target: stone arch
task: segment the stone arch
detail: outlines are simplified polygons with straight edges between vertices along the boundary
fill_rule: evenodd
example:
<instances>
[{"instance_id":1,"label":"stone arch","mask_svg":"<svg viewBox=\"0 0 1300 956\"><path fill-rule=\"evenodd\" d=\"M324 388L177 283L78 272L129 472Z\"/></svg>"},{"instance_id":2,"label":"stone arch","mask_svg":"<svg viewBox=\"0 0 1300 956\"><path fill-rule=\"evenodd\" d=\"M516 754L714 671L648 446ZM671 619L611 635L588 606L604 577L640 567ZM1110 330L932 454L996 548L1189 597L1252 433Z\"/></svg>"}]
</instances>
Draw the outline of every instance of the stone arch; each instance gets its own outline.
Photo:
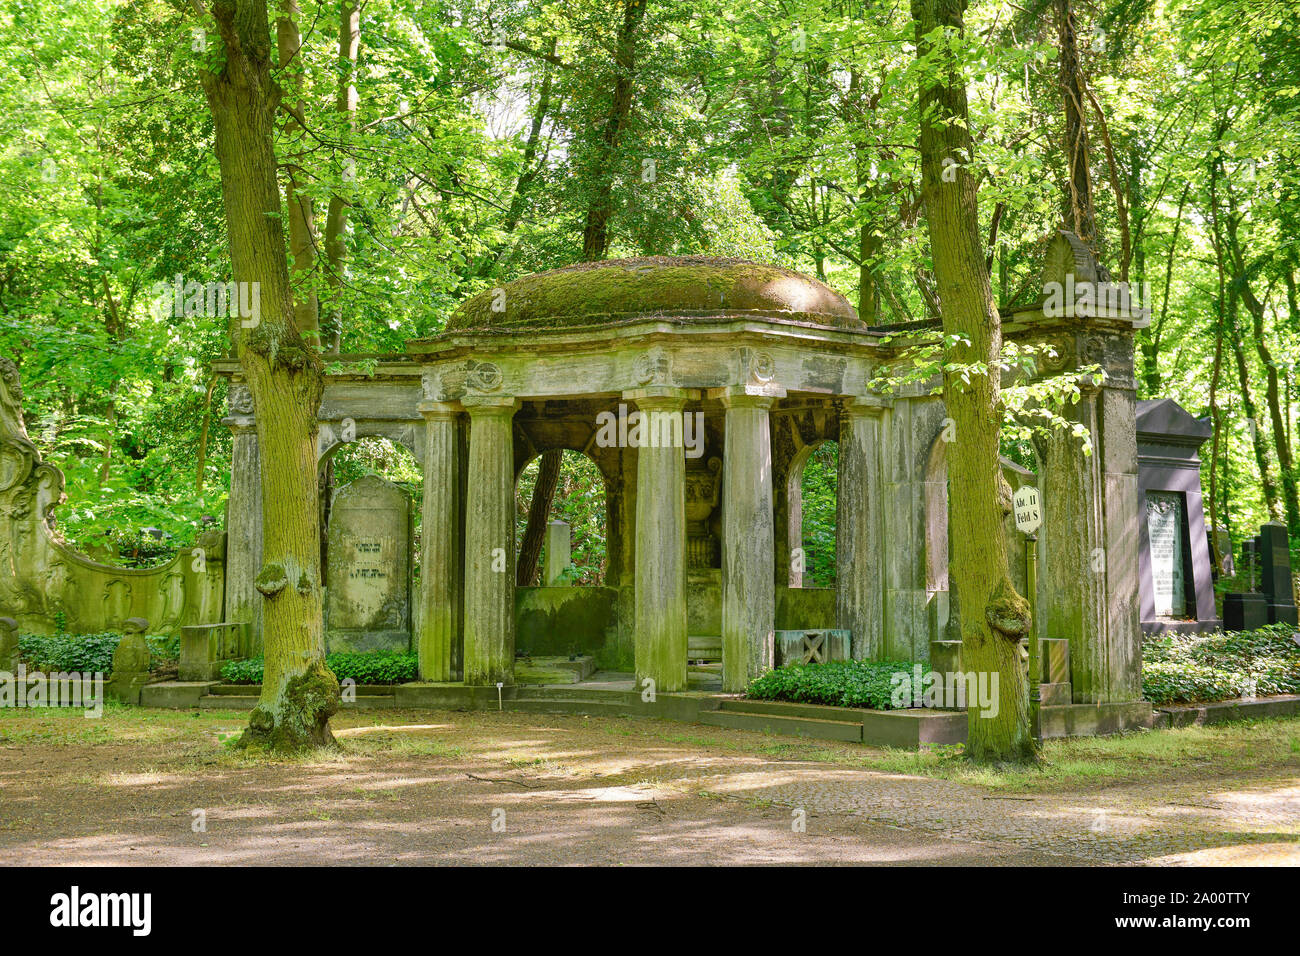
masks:
<instances>
[{"instance_id":1,"label":"stone arch","mask_svg":"<svg viewBox=\"0 0 1300 956\"><path fill-rule=\"evenodd\" d=\"M384 438L407 449L419 463L423 460L423 432L422 423L401 421L379 421L344 417L337 421L320 421L317 444L318 468L323 468L325 464L339 449L357 438L372 437Z\"/></svg>"},{"instance_id":2,"label":"stone arch","mask_svg":"<svg viewBox=\"0 0 1300 956\"><path fill-rule=\"evenodd\" d=\"M796 548L803 548L803 480L807 463L818 449L829 443L839 445L835 437L823 437L801 447L793 454L786 473L784 490L787 520L786 535L788 546L785 552L788 557L788 586L792 588L804 588L806 571L799 571L793 558ZM836 480L837 503L839 495L839 475L837 471ZM837 551L839 528L837 519L836 523Z\"/></svg>"},{"instance_id":3,"label":"stone arch","mask_svg":"<svg viewBox=\"0 0 1300 956\"><path fill-rule=\"evenodd\" d=\"M527 468L534 462L539 461L545 452L557 449L580 456L592 465L600 476L604 500L603 522L605 538L605 561L596 581L591 583L598 586L614 578L617 561L617 542L616 538L618 503L613 477L609 473L607 465L588 448L578 447L573 443L557 443L546 447L529 449L529 453L517 460L514 475L514 493L517 502L521 501L519 494L519 484ZM516 530L515 555L517 561L522 530ZM567 468L572 467L562 461L560 475L561 482ZM548 520L555 520L554 502ZM522 502L526 515L527 502Z\"/></svg>"}]
</instances>

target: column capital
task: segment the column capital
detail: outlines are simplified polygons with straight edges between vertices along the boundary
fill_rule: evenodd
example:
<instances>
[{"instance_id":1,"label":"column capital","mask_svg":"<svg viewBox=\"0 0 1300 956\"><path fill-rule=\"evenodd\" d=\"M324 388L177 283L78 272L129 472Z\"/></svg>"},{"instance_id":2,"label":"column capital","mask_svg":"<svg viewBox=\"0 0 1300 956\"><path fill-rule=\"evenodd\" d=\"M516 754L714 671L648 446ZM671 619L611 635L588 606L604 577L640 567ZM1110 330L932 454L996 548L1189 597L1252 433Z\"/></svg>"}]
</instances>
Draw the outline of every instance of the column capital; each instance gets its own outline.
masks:
<instances>
[{"instance_id":1,"label":"column capital","mask_svg":"<svg viewBox=\"0 0 1300 956\"><path fill-rule=\"evenodd\" d=\"M250 431L255 431L256 427L256 419L251 415L231 415L222 419L221 423L227 426L233 433L237 434Z\"/></svg>"},{"instance_id":2,"label":"column capital","mask_svg":"<svg viewBox=\"0 0 1300 956\"><path fill-rule=\"evenodd\" d=\"M734 385L721 388L709 390L709 396L720 400L724 408L760 408L766 410L771 409L776 399L785 397L785 389L773 386L740 386Z\"/></svg>"},{"instance_id":3,"label":"column capital","mask_svg":"<svg viewBox=\"0 0 1300 956\"><path fill-rule=\"evenodd\" d=\"M843 410L853 417L878 416L893 405L892 398L880 395L866 395L864 396L845 396L843 400Z\"/></svg>"},{"instance_id":4,"label":"column capital","mask_svg":"<svg viewBox=\"0 0 1300 956\"><path fill-rule=\"evenodd\" d=\"M521 405L520 400L513 396L466 396L461 403L466 411L473 417L496 415L503 415L512 416Z\"/></svg>"},{"instance_id":5,"label":"column capital","mask_svg":"<svg viewBox=\"0 0 1300 956\"><path fill-rule=\"evenodd\" d=\"M693 397L692 390L668 386L649 386L642 388L622 392L623 400L634 402L642 411L678 411L683 408L687 400Z\"/></svg>"},{"instance_id":6,"label":"column capital","mask_svg":"<svg viewBox=\"0 0 1300 956\"><path fill-rule=\"evenodd\" d=\"M457 402L444 402L427 400L419 402L417 409L427 421L446 421L453 420L464 410L462 405Z\"/></svg>"}]
</instances>

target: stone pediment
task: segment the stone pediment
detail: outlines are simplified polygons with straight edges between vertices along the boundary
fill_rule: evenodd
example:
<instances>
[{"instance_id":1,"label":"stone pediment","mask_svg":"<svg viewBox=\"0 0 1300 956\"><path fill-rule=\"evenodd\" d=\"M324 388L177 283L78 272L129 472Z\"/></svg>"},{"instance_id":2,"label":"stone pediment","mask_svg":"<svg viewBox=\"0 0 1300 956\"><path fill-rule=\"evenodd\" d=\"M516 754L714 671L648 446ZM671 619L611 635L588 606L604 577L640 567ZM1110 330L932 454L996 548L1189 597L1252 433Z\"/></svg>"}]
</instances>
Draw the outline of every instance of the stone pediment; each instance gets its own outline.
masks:
<instances>
[{"instance_id":1,"label":"stone pediment","mask_svg":"<svg viewBox=\"0 0 1300 956\"><path fill-rule=\"evenodd\" d=\"M1194 417L1174 400L1169 398L1139 400L1137 404L1136 419L1137 433L1140 442L1184 444L1198 447L1213 435L1212 425L1207 421Z\"/></svg>"}]
</instances>

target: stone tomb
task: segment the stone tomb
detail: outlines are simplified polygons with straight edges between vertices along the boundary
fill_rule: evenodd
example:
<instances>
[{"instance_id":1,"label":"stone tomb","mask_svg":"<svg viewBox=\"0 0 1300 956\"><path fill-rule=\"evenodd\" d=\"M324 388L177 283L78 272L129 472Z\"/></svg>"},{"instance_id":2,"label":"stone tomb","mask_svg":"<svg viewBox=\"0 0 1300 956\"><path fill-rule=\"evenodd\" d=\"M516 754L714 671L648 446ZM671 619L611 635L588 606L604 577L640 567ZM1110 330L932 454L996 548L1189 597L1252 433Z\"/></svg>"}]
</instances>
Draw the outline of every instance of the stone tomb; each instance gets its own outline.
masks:
<instances>
[{"instance_id":1,"label":"stone tomb","mask_svg":"<svg viewBox=\"0 0 1300 956\"><path fill-rule=\"evenodd\" d=\"M1201 490L1199 448L1211 434L1211 425L1194 417L1170 398L1137 401L1138 477L1141 518L1139 522L1139 567L1141 623L1144 632L1214 630L1220 626L1215 607L1211 564Z\"/></svg>"},{"instance_id":2,"label":"stone tomb","mask_svg":"<svg viewBox=\"0 0 1300 956\"><path fill-rule=\"evenodd\" d=\"M405 490L376 476L366 476L341 488L333 499L328 526L326 586L326 640L328 652L409 651L411 646L412 504Z\"/></svg>"}]
</instances>

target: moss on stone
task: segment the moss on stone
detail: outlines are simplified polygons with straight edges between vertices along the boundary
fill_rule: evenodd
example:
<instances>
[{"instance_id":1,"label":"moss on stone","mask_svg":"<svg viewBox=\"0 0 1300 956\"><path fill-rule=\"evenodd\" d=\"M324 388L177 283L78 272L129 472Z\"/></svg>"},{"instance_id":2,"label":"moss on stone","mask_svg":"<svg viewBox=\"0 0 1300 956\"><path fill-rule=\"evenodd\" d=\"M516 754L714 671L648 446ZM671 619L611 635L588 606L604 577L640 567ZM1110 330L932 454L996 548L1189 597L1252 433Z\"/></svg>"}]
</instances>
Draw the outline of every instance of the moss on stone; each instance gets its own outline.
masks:
<instances>
[{"instance_id":1,"label":"moss on stone","mask_svg":"<svg viewBox=\"0 0 1300 956\"><path fill-rule=\"evenodd\" d=\"M634 317L711 315L735 313L769 314L838 327L863 328L849 301L821 282L781 267L741 260L699 256L634 258L579 264L523 277L498 288L484 290L462 304L448 322L447 331L547 329L610 323ZM494 312L494 303L503 308Z\"/></svg>"}]
</instances>

